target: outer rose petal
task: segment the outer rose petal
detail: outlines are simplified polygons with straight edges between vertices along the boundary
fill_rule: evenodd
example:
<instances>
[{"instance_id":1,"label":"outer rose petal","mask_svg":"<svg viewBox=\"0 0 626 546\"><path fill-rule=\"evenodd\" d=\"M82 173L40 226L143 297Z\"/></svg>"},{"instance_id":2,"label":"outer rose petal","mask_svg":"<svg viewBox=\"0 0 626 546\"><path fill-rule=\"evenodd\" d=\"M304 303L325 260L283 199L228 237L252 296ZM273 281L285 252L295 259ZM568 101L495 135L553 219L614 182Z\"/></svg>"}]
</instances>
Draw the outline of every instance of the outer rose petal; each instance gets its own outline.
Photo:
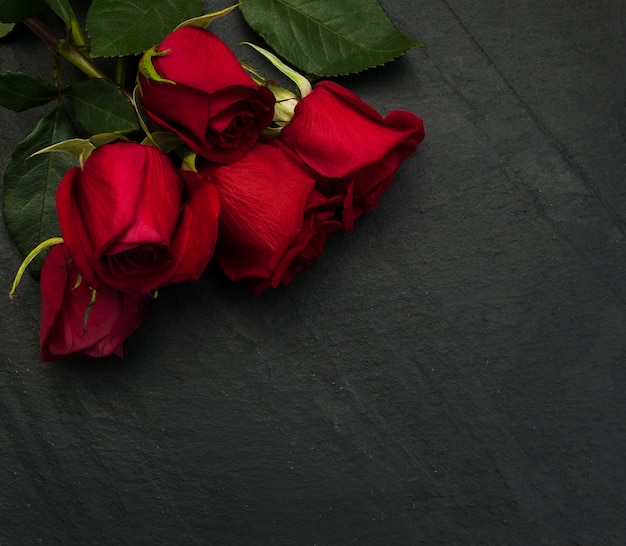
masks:
<instances>
[{"instance_id":1,"label":"outer rose petal","mask_svg":"<svg viewBox=\"0 0 626 546\"><path fill-rule=\"evenodd\" d=\"M217 237L220 206L217 190L212 184L208 184L196 173L188 171L180 171L187 186L187 196L183 213L185 227L179 230L186 233L184 250L181 251L182 257L177 270L169 280L168 284L182 281L197 280L207 266L213 255Z\"/></svg>"},{"instance_id":2,"label":"outer rose petal","mask_svg":"<svg viewBox=\"0 0 626 546\"><path fill-rule=\"evenodd\" d=\"M375 207L380 197L389 186L398 167L415 149L424 138L423 121L408 111L393 111L385 118L350 91L333 82L323 81L316 85L312 92L298 103L292 120L282 131L280 139L293 149L308 165L325 178L318 183L317 189L328 197L342 196L344 229L350 230L355 218Z\"/></svg>"},{"instance_id":3,"label":"outer rose petal","mask_svg":"<svg viewBox=\"0 0 626 546\"><path fill-rule=\"evenodd\" d=\"M228 85L244 85L254 88L258 87L242 67L234 52L215 34L208 30L188 25L165 36L158 49L167 52L163 57L153 57L153 64L158 73L179 84L211 94L223 89L225 81Z\"/></svg>"},{"instance_id":4,"label":"outer rose petal","mask_svg":"<svg viewBox=\"0 0 626 546\"><path fill-rule=\"evenodd\" d=\"M66 173L57 189L56 198L56 208L62 235L66 246L71 248L74 256L73 260L89 285L98 288L105 286L98 278L95 268L97 264L94 260L95 253L89 235L86 230L83 214L76 202L74 194L75 189L80 183L81 170L77 167L73 167Z\"/></svg>"},{"instance_id":5,"label":"outer rose petal","mask_svg":"<svg viewBox=\"0 0 626 546\"><path fill-rule=\"evenodd\" d=\"M104 146L94 151L85 163L80 176L80 185L74 190L79 210L90 212L83 217L97 257L108 250L112 242L140 242L169 245L169 239L177 221L181 205L183 185L177 174L177 170L167 155L155 148L127 142L120 142Z\"/></svg>"},{"instance_id":6,"label":"outer rose petal","mask_svg":"<svg viewBox=\"0 0 626 546\"><path fill-rule=\"evenodd\" d=\"M62 244L52 248L44 262L41 275L42 318L40 335L41 357L44 361L50 361L80 357L104 357L113 354L123 356L122 345L125 340L140 324L147 308L149 297L144 295L133 295L110 289L98 290L95 302L88 315L85 328L85 313L92 298L92 293L85 281L77 283L79 273L71 259L68 248Z\"/></svg>"},{"instance_id":7,"label":"outer rose petal","mask_svg":"<svg viewBox=\"0 0 626 546\"><path fill-rule=\"evenodd\" d=\"M296 107L293 119L282 131L282 140L297 152L304 161L317 172L326 177L339 178L343 177L384 158L388 153L408 139L416 146L423 138L423 124L419 117L404 111L403 119L399 120L395 115L385 120L379 113L349 90L333 82L324 81L317 84L312 92L301 100Z\"/></svg>"},{"instance_id":8,"label":"outer rose petal","mask_svg":"<svg viewBox=\"0 0 626 546\"><path fill-rule=\"evenodd\" d=\"M296 273L309 265L320 256L328 233L341 227L332 214L336 204L314 190L315 180L314 174L294 154L277 142L264 141L251 150L242 160L230 165L206 165L201 171L202 176L217 187L221 206L215 257L231 280L247 279L256 293L260 293L263 289L289 283Z\"/></svg>"}]
</instances>

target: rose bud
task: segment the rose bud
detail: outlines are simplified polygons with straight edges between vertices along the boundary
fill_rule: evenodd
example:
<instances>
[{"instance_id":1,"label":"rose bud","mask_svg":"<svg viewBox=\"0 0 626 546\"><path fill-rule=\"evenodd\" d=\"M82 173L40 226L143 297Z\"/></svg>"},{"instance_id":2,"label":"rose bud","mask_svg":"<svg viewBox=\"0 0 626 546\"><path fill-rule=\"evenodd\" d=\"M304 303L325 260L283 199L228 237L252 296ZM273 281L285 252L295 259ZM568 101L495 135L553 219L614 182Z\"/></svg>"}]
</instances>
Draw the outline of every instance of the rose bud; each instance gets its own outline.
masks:
<instances>
[{"instance_id":1,"label":"rose bud","mask_svg":"<svg viewBox=\"0 0 626 546\"><path fill-rule=\"evenodd\" d=\"M323 81L315 85L312 92L301 99L295 108L293 118L281 131L281 140L294 150L307 164L324 178L316 187L320 192L329 197L340 195L343 202L342 217L345 231L352 229L354 220L362 214L370 211L376 206L381 196L388 188L400 164L413 152L424 137L423 123L420 118L407 111L392 111L384 118L374 109L349 90L333 82Z\"/></svg>"},{"instance_id":2,"label":"rose bud","mask_svg":"<svg viewBox=\"0 0 626 546\"><path fill-rule=\"evenodd\" d=\"M259 85L244 71L234 53L213 33L204 29L190 26L181 28L168 35L155 51L148 51L141 66L151 65L150 71L142 68L139 79L142 106L149 118L162 127L176 134L196 153L212 161L226 164L234 162L245 155L254 145L259 135L272 121L275 101L274 96L268 88Z\"/></svg>"},{"instance_id":3,"label":"rose bud","mask_svg":"<svg viewBox=\"0 0 626 546\"><path fill-rule=\"evenodd\" d=\"M123 357L122 344L141 323L151 296L143 294L130 294L112 289L106 288L94 292L80 276L65 245L61 244L52 248L43 264L40 280L42 315L40 335L41 358L45 361L50 361L80 357L104 357L113 354Z\"/></svg>"},{"instance_id":4,"label":"rose bud","mask_svg":"<svg viewBox=\"0 0 626 546\"><path fill-rule=\"evenodd\" d=\"M212 256L216 238L219 204L216 189L208 184L189 185L183 180L174 164L166 154L156 148L128 142L107 144L95 150L86 160L82 169L75 167L68 171L58 187L56 201L61 233L76 266L90 287L97 289L108 287L127 292L147 293L164 285L187 280L197 280Z\"/></svg>"},{"instance_id":5,"label":"rose bud","mask_svg":"<svg viewBox=\"0 0 626 546\"><path fill-rule=\"evenodd\" d=\"M216 186L220 199L220 217L215 257L228 277L233 281L247 279L252 290L257 295L267 288L289 283L298 272L309 266L320 257L329 233L341 229L341 224L334 217L334 211L338 205L338 199L328 199L315 189L315 174L292 152L276 140L260 141L241 161L228 165L205 164L198 174L188 172L183 175L189 178L201 176L204 180Z\"/></svg>"}]
</instances>

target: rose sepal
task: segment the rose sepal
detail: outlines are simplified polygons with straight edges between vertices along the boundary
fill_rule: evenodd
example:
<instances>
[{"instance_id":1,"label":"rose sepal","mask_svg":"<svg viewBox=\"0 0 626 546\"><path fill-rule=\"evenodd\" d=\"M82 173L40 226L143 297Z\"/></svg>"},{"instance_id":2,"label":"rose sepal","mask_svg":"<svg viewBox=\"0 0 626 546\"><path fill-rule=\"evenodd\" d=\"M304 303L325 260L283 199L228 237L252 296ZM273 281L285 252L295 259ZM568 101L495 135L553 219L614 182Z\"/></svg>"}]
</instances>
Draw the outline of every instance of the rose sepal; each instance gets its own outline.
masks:
<instances>
[{"instance_id":1,"label":"rose sepal","mask_svg":"<svg viewBox=\"0 0 626 546\"><path fill-rule=\"evenodd\" d=\"M97 147L87 139L74 138L57 143L37 151L30 155L27 159L31 158L38 155L51 152L60 152L75 156L79 161L81 168L86 160Z\"/></svg>"},{"instance_id":2,"label":"rose sepal","mask_svg":"<svg viewBox=\"0 0 626 546\"><path fill-rule=\"evenodd\" d=\"M189 26L195 26L201 28L207 28L209 24L215 20L224 16L228 14L235 9L241 4L239 3L233 5L218 11L210 13L205 14L201 16L189 19L179 24L174 30Z\"/></svg>"},{"instance_id":3,"label":"rose sepal","mask_svg":"<svg viewBox=\"0 0 626 546\"><path fill-rule=\"evenodd\" d=\"M194 172L198 172L196 166L197 154L184 144L183 140L173 133L165 131L158 131L148 134L140 144L157 148L166 153L174 152L182 161L182 168Z\"/></svg>"},{"instance_id":4,"label":"rose sepal","mask_svg":"<svg viewBox=\"0 0 626 546\"><path fill-rule=\"evenodd\" d=\"M9 295L10 299L16 299L19 297L16 291L19 284L26 270L32 261L42 252L53 246L64 242L63 238L59 237L52 237L42 242L38 245L27 255L18 269L10 290Z\"/></svg>"},{"instance_id":5,"label":"rose sepal","mask_svg":"<svg viewBox=\"0 0 626 546\"><path fill-rule=\"evenodd\" d=\"M127 137L114 133L103 133L94 135L87 139L81 139L77 138L65 140L46 147L28 156L27 160L33 157L44 153L55 152L67 153L76 157L82 167L88 158L97 148L118 140L128 141Z\"/></svg>"},{"instance_id":6,"label":"rose sepal","mask_svg":"<svg viewBox=\"0 0 626 546\"><path fill-rule=\"evenodd\" d=\"M152 146L158 148L165 153L169 153L175 150L184 144L183 140L173 133L166 131L155 131L146 136L141 142L142 145Z\"/></svg>"},{"instance_id":7,"label":"rose sepal","mask_svg":"<svg viewBox=\"0 0 626 546\"><path fill-rule=\"evenodd\" d=\"M182 164L181 166L182 170L189 171L196 173L198 173L198 169L196 165L197 155L198 154L187 148L178 154L182 157Z\"/></svg>"},{"instance_id":8,"label":"rose sepal","mask_svg":"<svg viewBox=\"0 0 626 546\"><path fill-rule=\"evenodd\" d=\"M303 98L309 94L312 90L311 82L304 76L281 61L277 56L263 48L249 42L244 41L240 44L249 46L262 55L277 69L295 83L298 88L300 94L300 98Z\"/></svg>"},{"instance_id":9,"label":"rose sepal","mask_svg":"<svg viewBox=\"0 0 626 546\"><path fill-rule=\"evenodd\" d=\"M155 57L161 57L166 56L169 50L164 50L160 51L156 48L160 47L157 45L150 48L144 53L139 62L138 69L139 73L149 80L176 85L176 82L162 77L158 73L154 67L152 60Z\"/></svg>"},{"instance_id":10,"label":"rose sepal","mask_svg":"<svg viewBox=\"0 0 626 546\"><path fill-rule=\"evenodd\" d=\"M118 141L123 141L128 142L129 140L126 136L113 132L115 133L100 133L90 136L88 140L97 148L101 147L108 144Z\"/></svg>"}]
</instances>

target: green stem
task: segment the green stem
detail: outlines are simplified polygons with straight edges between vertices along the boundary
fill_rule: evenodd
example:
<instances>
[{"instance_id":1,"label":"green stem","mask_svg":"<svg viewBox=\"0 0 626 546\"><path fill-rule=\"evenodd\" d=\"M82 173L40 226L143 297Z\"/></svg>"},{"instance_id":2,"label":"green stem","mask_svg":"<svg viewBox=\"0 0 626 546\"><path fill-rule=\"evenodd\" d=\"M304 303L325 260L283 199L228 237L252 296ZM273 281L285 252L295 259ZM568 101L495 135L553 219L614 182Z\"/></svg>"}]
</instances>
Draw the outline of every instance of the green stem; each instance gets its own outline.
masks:
<instances>
[{"instance_id":1,"label":"green stem","mask_svg":"<svg viewBox=\"0 0 626 546\"><path fill-rule=\"evenodd\" d=\"M64 39L56 35L38 18L29 18L23 22L52 50L57 52L89 77L104 79L116 85L117 83L87 58L73 45L69 43ZM131 97L130 93L122 88L125 95L130 99Z\"/></svg>"},{"instance_id":2,"label":"green stem","mask_svg":"<svg viewBox=\"0 0 626 546\"><path fill-rule=\"evenodd\" d=\"M60 60L60 57L57 52L50 50L52 61L53 73L56 86L59 92L58 100L61 96L61 91L63 87L62 80L62 72Z\"/></svg>"},{"instance_id":3,"label":"green stem","mask_svg":"<svg viewBox=\"0 0 626 546\"><path fill-rule=\"evenodd\" d=\"M120 87L124 87L128 74L129 61L129 57L125 56L126 57L120 57L117 59L115 76L115 80Z\"/></svg>"},{"instance_id":4,"label":"green stem","mask_svg":"<svg viewBox=\"0 0 626 546\"><path fill-rule=\"evenodd\" d=\"M70 30L72 38L77 47L82 50L88 50L89 46L79 22L75 14L72 9L70 14L71 20Z\"/></svg>"}]
</instances>

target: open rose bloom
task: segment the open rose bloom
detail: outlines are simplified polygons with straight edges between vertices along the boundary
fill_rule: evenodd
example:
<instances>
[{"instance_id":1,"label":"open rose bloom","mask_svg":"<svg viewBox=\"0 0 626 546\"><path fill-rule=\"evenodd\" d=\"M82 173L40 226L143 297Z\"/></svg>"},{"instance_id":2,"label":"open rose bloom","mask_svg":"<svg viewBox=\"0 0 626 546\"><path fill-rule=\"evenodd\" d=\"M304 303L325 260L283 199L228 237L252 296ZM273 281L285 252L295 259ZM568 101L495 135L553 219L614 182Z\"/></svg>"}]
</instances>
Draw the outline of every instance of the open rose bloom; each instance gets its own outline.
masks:
<instances>
[{"instance_id":1,"label":"open rose bloom","mask_svg":"<svg viewBox=\"0 0 626 546\"><path fill-rule=\"evenodd\" d=\"M88 158L82 169L75 167L68 172L60 183L57 193L57 209L62 235L74 262L90 286L94 288L109 287L132 293L147 293L165 285L198 278L212 256L217 234L217 223L219 204L215 188L208 184L192 186L186 183L170 158L158 149L134 143L122 143L109 144L98 149Z\"/></svg>"},{"instance_id":2,"label":"open rose bloom","mask_svg":"<svg viewBox=\"0 0 626 546\"><path fill-rule=\"evenodd\" d=\"M323 177L316 188L327 197L342 196L342 221L346 230L352 229L355 219L375 208L382 194L388 189L399 166L413 152L424 137L423 121L412 113L405 111L392 111L384 118L374 109L349 90L333 82L323 81L317 84L312 91L297 104L292 121L282 130L281 140L294 150L307 165Z\"/></svg>"},{"instance_id":3,"label":"open rose bloom","mask_svg":"<svg viewBox=\"0 0 626 546\"><path fill-rule=\"evenodd\" d=\"M161 56L152 56L151 61L158 75L167 81L155 81L142 74L139 79L142 105L146 113L155 123L182 138L189 147L201 156L218 163L231 163L243 157L254 145L260 133L272 122L275 100L271 90L254 82L241 66L240 62L226 44L210 31L195 27L184 27L168 35L158 47Z\"/></svg>"},{"instance_id":4,"label":"open rose bloom","mask_svg":"<svg viewBox=\"0 0 626 546\"><path fill-rule=\"evenodd\" d=\"M228 165L206 164L198 174L184 173L187 180L199 176L207 183L217 187L221 206L216 253L216 259L231 280L246 279L255 293L259 294L267 288L289 283L297 273L310 265L321 256L328 234L341 228L334 212L339 202L337 198L327 198L315 189L317 175L292 152L278 141L268 139L258 143L241 161Z\"/></svg>"}]
</instances>

